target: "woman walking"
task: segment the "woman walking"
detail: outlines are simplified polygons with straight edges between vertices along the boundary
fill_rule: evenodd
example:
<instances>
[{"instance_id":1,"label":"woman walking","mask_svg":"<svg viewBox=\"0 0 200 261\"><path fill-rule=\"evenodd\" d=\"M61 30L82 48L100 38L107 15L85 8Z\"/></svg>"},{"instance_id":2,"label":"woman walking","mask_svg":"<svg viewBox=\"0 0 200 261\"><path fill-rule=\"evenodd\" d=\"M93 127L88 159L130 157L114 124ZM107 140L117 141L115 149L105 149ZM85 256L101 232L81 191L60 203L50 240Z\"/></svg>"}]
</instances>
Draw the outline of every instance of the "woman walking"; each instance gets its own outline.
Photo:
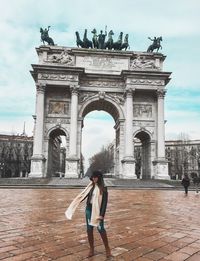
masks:
<instances>
[{"instance_id":1,"label":"woman walking","mask_svg":"<svg viewBox=\"0 0 200 261\"><path fill-rule=\"evenodd\" d=\"M108 196L107 188L105 187L102 173L99 171L93 171L92 175L90 178L91 182L88 185L72 202L68 208L65 213L67 219L71 219L74 213L80 202L86 199L86 207L85 212L86 218L87 232L88 240L90 248L88 255L89 258L94 255L94 243L93 228L96 227L101 237L105 247L107 257L111 257L111 253L109 245L106 231L104 227L104 218L106 211L107 206Z\"/></svg>"}]
</instances>

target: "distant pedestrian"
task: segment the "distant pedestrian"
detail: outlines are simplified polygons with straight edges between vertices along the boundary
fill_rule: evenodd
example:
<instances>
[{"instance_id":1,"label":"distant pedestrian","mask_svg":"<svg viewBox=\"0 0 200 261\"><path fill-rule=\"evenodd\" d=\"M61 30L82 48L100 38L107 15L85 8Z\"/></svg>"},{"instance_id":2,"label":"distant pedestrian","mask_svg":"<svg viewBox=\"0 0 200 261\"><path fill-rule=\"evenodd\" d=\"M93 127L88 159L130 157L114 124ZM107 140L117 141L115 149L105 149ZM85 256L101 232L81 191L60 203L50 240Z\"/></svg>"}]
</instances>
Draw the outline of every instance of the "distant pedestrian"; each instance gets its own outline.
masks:
<instances>
[{"instance_id":1,"label":"distant pedestrian","mask_svg":"<svg viewBox=\"0 0 200 261\"><path fill-rule=\"evenodd\" d=\"M188 174L184 174L184 176L181 182L181 183L183 186L185 190L185 194L187 197L188 193L188 188L190 185L190 180Z\"/></svg>"},{"instance_id":2,"label":"distant pedestrian","mask_svg":"<svg viewBox=\"0 0 200 261\"><path fill-rule=\"evenodd\" d=\"M102 238L106 251L106 256L111 258L111 253L109 245L106 231L104 227L104 218L106 210L108 196L107 187L105 187L102 173L99 171L93 171L90 178L91 182L87 186L72 202L68 208L65 213L67 219L72 219L72 216L78 206L80 202L87 198L86 203L86 207L85 211L86 217L87 233L90 250L87 257L92 257L94 254L94 243L93 228L96 227Z\"/></svg>"},{"instance_id":3,"label":"distant pedestrian","mask_svg":"<svg viewBox=\"0 0 200 261\"><path fill-rule=\"evenodd\" d=\"M193 177L193 183L195 187L196 193L200 192L199 191L200 178L196 175Z\"/></svg>"}]
</instances>

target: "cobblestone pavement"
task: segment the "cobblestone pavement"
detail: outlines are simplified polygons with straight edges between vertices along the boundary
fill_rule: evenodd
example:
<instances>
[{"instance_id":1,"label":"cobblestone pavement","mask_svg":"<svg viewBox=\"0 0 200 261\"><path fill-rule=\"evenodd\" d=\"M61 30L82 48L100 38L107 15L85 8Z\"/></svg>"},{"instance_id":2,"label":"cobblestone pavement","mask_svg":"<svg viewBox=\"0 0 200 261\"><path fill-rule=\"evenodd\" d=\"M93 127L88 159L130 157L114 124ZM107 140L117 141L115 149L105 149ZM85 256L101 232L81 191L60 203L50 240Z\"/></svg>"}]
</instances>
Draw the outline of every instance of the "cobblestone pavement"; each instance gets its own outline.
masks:
<instances>
[{"instance_id":1,"label":"cobblestone pavement","mask_svg":"<svg viewBox=\"0 0 200 261\"><path fill-rule=\"evenodd\" d=\"M196 195L194 191L190 191L188 196L185 198L183 191L155 190L114 190L109 188L109 200L105 223L113 256L110 260L125 261L150 261L154 260L167 261L200 261L200 195ZM95 229L95 256L87 259L88 245L86 236L84 214L85 202L81 204L74 216L74 220L70 221L65 219L64 212L71 201L81 189L5 189L0 189L0 260L13 261L21 261L25 260L32 261L50 260L65 261L76 261L80 260L99 261L106 260L104 249L98 232Z\"/></svg>"}]
</instances>

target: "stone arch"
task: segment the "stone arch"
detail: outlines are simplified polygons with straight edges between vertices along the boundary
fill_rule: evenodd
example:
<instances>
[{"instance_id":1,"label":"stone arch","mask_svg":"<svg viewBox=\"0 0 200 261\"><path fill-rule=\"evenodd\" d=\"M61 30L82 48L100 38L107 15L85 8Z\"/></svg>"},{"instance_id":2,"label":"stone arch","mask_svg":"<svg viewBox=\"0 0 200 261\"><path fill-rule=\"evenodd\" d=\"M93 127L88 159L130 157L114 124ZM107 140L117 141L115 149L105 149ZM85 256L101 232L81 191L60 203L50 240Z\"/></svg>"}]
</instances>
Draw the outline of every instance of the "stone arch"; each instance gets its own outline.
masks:
<instances>
[{"instance_id":1,"label":"stone arch","mask_svg":"<svg viewBox=\"0 0 200 261\"><path fill-rule=\"evenodd\" d=\"M138 139L143 138L144 139L149 137L151 141L152 139L152 133L145 128L142 128L138 130L133 133L133 137L140 138Z\"/></svg>"},{"instance_id":2,"label":"stone arch","mask_svg":"<svg viewBox=\"0 0 200 261\"><path fill-rule=\"evenodd\" d=\"M48 139L49 139L52 132L54 132L54 131L59 133L59 131L65 135L67 139L69 138L69 134L67 130L61 126L59 125L57 125L53 127L48 130L47 135Z\"/></svg>"},{"instance_id":3,"label":"stone arch","mask_svg":"<svg viewBox=\"0 0 200 261\"><path fill-rule=\"evenodd\" d=\"M69 139L69 134L67 130L62 127L58 125L56 125L48 130L47 136L48 138L48 163L47 167L48 171L47 170L48 176L57 176L65 172L65 161ZM61 145L62 141L60 138L60 136L65 136L66 138L65 151L61 150Z\"/></svg>"},{"instance_id":4,"label":"stone arch","mask_svg":"<svg viewBox=\"0 0 200 261\"><path fill-rule=\"evenodd\" d=\"M120 106L114 101L110 98L106 97L103 99L98 98L100 97L95 97L87 100L82 106L79 111L79 116L80 118L84 118L89 112L96 110L101 110L105 111L111 115L115 121L116 123L119 119L120 120L124 119L124 113Z\"/></svg>"},{"instance_id":5,"label":"stone arch","mask_svg":"<svg viewBox=\"0 0 200 261\"><path fill-rule=\"evenodd\" d=\"M139 139L141 143L141 147L139 147L140 153L140 159L139 157L137 158L136 156L136 162L135 169L137 177L139 177L145 179L151 178L151 140L152 136L150 132L143 128L140 128L142 129L136 131L134 134L134 138L135 138Z\"/></svg>"}]
</instances>

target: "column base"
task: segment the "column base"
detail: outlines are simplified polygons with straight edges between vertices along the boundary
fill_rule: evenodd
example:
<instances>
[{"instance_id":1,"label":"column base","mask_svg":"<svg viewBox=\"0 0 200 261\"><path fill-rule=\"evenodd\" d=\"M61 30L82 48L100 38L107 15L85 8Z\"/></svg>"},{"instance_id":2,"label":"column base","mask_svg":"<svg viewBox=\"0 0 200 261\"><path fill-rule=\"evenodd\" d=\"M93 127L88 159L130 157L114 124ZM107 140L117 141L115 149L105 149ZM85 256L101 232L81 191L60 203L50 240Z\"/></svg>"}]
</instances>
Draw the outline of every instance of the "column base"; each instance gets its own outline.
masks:
<instances>
[{"instance_id":1,"label":"column base","mask_svg":"<svg viewBox=\"0 0 200 261\"><path fill-rule=\"evenodd\" d=\"M65 174L65 178L79 178L78 169L78 161L80 160L74 157L70 157L72 158L66 158Z\"/></svg>"},{"instance_id":2,"label":"column base","mask_svg":"<svg viewBox=\"0 0 200 261\"><path fill-rule=\"evenodd\" d=\"M156 179L158 179L169 180L170 178L170 177L168 173L168 161L165 159L158 159L154 161L153 160L154 170L154 176L152 176Z\"/></svg>"},{"instance_id":3,"label":"column base","mask_svg":"<svg viewBox=\"0 0 200 261\"><path fill-rule=\"evenodd\" d=\"M123 170L122 178L127 179L137 179L137 177L135 173L135 160L134 158L130 156L131 157L126 157L122 160L122 164Z\"/></svg>"},{"instance_id":4,"label":"column base","mask_svg":"<svg viewBox=\"0 0 200 261\"><path fill-rule=\"evenodd\" d=\"M44 176L44 164L46 160L44 156L42 155L33 155L31 159L31 171L28 176L28 177L33 178L43 178Z\"/></svg>"}]
</instances>

